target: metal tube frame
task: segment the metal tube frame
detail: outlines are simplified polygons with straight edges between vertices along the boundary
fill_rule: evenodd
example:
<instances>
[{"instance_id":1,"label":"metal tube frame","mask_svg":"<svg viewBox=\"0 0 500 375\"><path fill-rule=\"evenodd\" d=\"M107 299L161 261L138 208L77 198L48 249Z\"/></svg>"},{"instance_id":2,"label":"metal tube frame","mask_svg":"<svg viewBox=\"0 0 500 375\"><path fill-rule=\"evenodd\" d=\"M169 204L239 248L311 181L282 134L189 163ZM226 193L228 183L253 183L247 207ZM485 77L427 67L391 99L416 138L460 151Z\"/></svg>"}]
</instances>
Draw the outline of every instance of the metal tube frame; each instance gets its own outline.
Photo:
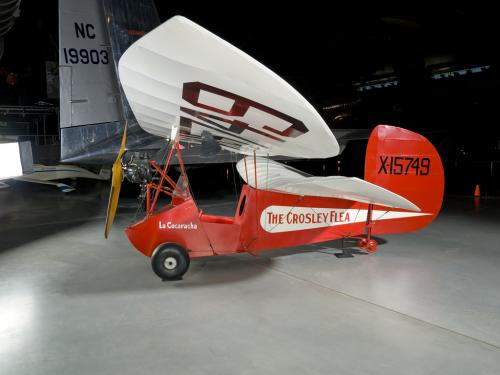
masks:
<instances>
[{"instance_id":1,"label":"metal tube frame","mask_svg":"<svg viewBox=\"0 0 500 375\"><path fill-rule=\"evenodd\" d=\"M179 142L174 141L169 151L166 163L162 170L152 159L150 162L151 167L159 173L161 177L159 183L149 182L146 186L146 211L148 216L153 214L157 204L160 193L163 193L173 198L175 197L179 197L183 200L189 198L190 194L188 185L188 181L181 153ZM179 165L181 170L181 174L184 184L184 191L181 190L175 182L168 176L168 172L173 156L174 150L176 150L179 161ZM151 198L154 190L154 195L152 203Z\"/></svg>"}]
</instances>

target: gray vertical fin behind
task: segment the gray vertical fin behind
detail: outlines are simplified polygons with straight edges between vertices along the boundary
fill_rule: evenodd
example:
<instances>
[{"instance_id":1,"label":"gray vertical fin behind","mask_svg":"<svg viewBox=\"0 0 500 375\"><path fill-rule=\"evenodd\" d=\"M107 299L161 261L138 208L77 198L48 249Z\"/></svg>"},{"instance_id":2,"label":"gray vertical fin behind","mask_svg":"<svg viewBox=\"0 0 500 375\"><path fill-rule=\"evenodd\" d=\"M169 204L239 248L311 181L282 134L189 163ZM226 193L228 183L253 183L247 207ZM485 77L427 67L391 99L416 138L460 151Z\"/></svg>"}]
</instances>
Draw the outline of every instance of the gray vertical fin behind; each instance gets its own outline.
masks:
<instances>
[{"instance_id":1,"label":"gray vertical fin behind","mask_svg":"<svg viewBox=\"0 0 500 375\"><path fill-rule=\"evenodd\" d=\"M114 64L116 72L118 72L118 62L125 50L137 40L145 34L160 25L160 20L153 0L102 0L108 33L111 46ZM120 85L122 112L124 120L128 122L127 137L127 149L158 149L164 141L160 138L146 132L141 129L137 122Z\"/></svg>"}]
</instances>

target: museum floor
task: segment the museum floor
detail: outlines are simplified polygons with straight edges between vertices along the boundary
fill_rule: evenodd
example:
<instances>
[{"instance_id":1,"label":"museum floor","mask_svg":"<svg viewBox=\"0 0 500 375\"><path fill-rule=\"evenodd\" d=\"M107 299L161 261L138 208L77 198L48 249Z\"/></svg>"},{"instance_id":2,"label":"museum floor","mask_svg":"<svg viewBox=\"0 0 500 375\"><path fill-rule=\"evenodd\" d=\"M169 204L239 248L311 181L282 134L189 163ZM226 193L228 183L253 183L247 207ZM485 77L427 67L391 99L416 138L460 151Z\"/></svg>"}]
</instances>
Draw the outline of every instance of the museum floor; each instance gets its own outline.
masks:
<instances>
[{"instance_id":1,"label":"museum floor","mask_svg":"<svg viewBox=\"0 0 500 375\"><path fill-rule=\"evenodd\" d=\"M183 281L161 282L151 270L149 260L133 249L121 229L131 222L137 205L133 199L122 199L118 218L109 240L103 238L104 215L108 190L103 184L98 190L87 187L65 196L53 188L20 184L0 191L0 374L367 374L500 374L500 200L482 199L476 208L472 198L447 197L441 214L431 226L417 233L384 236L378 253L339 259L332 254L338 252L339 242L266 252L257 257L244 254L193 261ZM233 208L232 196L220 196L201 200L206 211L227 213Z\"/></svg>"}]
</instances>

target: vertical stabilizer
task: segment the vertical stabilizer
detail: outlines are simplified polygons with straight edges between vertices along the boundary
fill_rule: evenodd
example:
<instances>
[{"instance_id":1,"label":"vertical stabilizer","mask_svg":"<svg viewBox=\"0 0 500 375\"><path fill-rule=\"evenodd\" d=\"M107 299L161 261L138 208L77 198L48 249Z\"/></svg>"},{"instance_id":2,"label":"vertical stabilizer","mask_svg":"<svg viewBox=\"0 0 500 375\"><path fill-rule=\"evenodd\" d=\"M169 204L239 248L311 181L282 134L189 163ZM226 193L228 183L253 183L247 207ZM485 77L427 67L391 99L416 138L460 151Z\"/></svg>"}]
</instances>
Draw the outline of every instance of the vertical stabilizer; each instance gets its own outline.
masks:
<instances>
[{"instance_id":1,"label":"vertical stabilizer","mask_svg":"<svg viewBox=\"0 0 500 375\"><path fill-rule=\"evenodd\" d=\"M444 192L444 173L440 156L432 144L424 137L406 129L385 125L379 125L371 133L366 151L365 170L365 180L385 188L404 197L418 206L425 215L414 217L389 220L382 220L376 223L373 228L373 233L394 233L414 231L426 226L436 217L440 210Z\"/></svg>"}]
</instances>

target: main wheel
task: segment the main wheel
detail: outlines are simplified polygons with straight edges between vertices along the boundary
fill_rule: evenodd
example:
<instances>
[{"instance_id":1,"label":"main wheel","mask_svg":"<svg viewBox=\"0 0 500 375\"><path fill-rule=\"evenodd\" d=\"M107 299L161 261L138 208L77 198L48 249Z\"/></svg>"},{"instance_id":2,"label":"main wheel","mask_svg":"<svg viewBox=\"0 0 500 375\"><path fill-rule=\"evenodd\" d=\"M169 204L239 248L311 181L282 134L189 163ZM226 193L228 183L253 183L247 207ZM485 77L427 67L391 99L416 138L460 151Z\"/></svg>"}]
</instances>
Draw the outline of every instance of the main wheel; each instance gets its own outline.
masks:
<instances>
[{"instance_id":1,"label":"main wheel","mask_svg":"<svg viewBox=\"0 0 500 375\"><path fill-rule=\"evenodd\" d=\"M188 269L190 263L190 259L185 249L178 245L172 243L168 243L162 245L155 250L151 259L152 269L162 280L180 280L182 277Z\"/></svg>"}]
</instances>

